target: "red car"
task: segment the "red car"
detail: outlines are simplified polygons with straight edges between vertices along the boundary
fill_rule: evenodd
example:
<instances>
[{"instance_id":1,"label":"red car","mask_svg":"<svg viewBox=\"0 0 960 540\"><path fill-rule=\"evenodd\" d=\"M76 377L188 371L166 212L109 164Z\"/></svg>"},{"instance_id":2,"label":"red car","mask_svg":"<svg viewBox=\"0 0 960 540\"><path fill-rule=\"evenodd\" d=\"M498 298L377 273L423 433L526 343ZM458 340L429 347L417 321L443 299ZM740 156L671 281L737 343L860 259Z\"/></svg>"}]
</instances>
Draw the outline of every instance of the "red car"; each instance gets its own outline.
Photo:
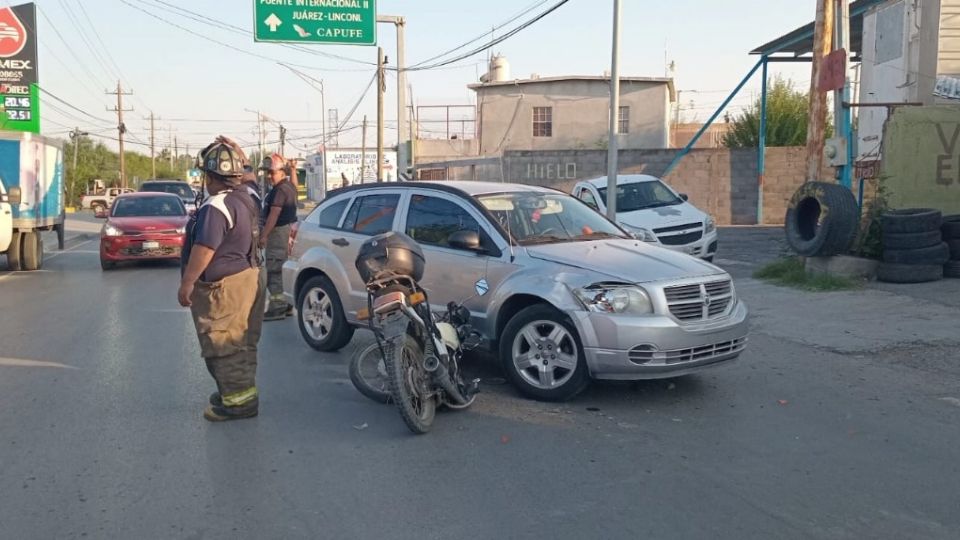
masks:
<instances>
[{"instance_id":1,"label":"red car","mask_svg":"<svg viewBox=\"0 0 960 540\"><path fill-rule=\"evenodd\" d=\"M179 196L171 194L148 192L139 192L120 195L114 202L107 216L105 212L97 215L107 219L101 232L100 251L101 266L103 270L113 269L120 261L131 261L166 259L179 260L184 241L185 229L188 219L187 211Z\"/></svg>"}]
</instances>

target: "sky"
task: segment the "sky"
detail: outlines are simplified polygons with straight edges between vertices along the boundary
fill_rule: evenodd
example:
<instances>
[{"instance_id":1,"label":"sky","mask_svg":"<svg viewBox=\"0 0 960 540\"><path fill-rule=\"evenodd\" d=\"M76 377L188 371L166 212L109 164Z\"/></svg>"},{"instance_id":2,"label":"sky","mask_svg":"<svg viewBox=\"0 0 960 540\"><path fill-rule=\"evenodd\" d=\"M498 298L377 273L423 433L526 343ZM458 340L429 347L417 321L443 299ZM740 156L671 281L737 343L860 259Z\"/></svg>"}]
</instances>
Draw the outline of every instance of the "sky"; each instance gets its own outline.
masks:
<instances>
[{"instance_id":1,"label":"sky","mask_svg":"<svg viewBox=\"0 0 960 540\"><path fill-rule=\"evenodd\" d=\"M45 97L41 105L42 133L61 137L75 125L94 134L115 149L116 114L106 110L116 106L116 98L104 92L116 88L118 77L134 95L124 97L125 118L131 150L149 153L149 114L155 114L157 148L167 147L175 135L181 152L189 145L192 153L221 133L255 145L257 110L267 117L267 143L277 141L279 122L288 127L289 155L311 153L319 146L323 112L319 84L309 84L278 62L296 64L301 72L323 83L323 106L337 109L344 130L339 136L339 146L360 146L362 116L369 117L368 145L375 144L376 98L375 85L366 95L351 118L347 117L375 73L377 47L312 45L307 53L275 44L256 43L248 32L223 30L205 21L183 17L176 6L252 32L254 0L37 0L40 86L72 106ZM815 0L622 0L620 64L621 76L673 76L681 93L682 118L704 122L758 59L747 52L814 19ZM570 0L554 12L490 50L508 58L513 78L565 75L600 75L611 66L612 0ZM493 34L502 35L518 24L551 7L558 0L378 0L378 14L403 16L406 20L406 57L409 66L479 37L489 41L492 29L530 7L536 8ZM487 52L439 69L409 73L415 105L474 105L473 92L466 88L486 71ZM391 72L387 82L385 130L388 145L396 140L396 78ZM771 75L782 74L804 87L809 84L809 64L771 64ZM379 43L392 64L397 56L394 26L379 24ZM751 102L761 85L757 75L733 103L732 113ZM426 135L443 131L443 124L426 121L444 117L425 110L420 116ZM451 118L473 117L470 109L454 109ZM0 0L0 6L22 3Z\"/></svg>"}]
</instances>

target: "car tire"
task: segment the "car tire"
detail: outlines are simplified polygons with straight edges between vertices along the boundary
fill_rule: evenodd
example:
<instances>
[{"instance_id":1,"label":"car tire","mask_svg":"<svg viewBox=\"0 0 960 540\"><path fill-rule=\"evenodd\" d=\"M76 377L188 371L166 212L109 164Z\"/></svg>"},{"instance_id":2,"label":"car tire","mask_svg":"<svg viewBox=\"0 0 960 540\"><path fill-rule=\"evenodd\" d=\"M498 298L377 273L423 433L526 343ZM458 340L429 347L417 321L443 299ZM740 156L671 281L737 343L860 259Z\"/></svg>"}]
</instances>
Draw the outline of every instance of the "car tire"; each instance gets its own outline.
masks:
<instances>
[{"instance_id":1,"label":"car tire","mask_svg":"<svg viewBox=\"0 0 960 540\"><path fill-rule=\"evenodd\" d=\"M960 261L948 261L943 268L943 274L945 278L960 278Z\"/></svg>"},{"instance_id":2,"label":"car tire","mask_svg":"<svg viewBox=\"0 0 960 540\"><path fill-rule=\"evenodd\" d=\"M950 259L950 254L948 245L942 242L937 245L932 247L913 249L890 250L886 248L883 252L883 261L889 263L913 265L942 265Z\"/></svg>"},{"instance_id":3,"label":"car tire","mask_svg":"<svg viewBox=\"0 0 960 540\"><path fill-rule=\"evenodd\" d=\"M355 330L347 321L338 292L332 282L325 276L316 276L309 279L300 289L297 300L297 321L302 336L310 347L320 352L334 352L346 346L352 338Z\"/></svg>"},{"instance_id":4,"label":"car tire","mask_svg":"<svg viewBox=\"0 0 960 540\"><path fill-rule=\"evenodd\" d=\"M940 230L935 230L917 233L887 233L882 236L882 244L884 249L890 249L894 250L905 249L913 249L933 247L939 245L942 241L942 236Z\"/></svg>"},{"instance_id":5,"label":"car tire","mask_svg":"<svg viewBox=\"0 0 960 540\"><path fill-rule=\"evenodd\" d=\"M841 185L821 182L808 182L799 188L791 198L785 218L785 230L787 242L796 253L806 257L838 255L847 252L855 239L859 222L859 206L851 190Z\"/></svg>"},{"instance_id":6,"label":"car tire","mask_svg":"<svg viewBox=\"0 0 960 540\"><path fill-rule=\"evenodd\" d=\"M936 209L914 208L914 209L889 210L881 215L881 229L885 234L894 233L918 233L939 230L942 225L942 213Z\"/></svg>"},{"instance_id":7,"label":"car tire","mask_svg":"<svg viewBox=\"0 0 960 540\"><path fill-rule=\"evenodd\" d=\"M39 232L31 231L22 234L21 246L22 268L25 271L34 271L38 270L42 267L43 259L43 248L42 239Z\"/></svg>"},{"instance_id":8,"label":"car tire","mask_svg":"<svg viewBox=\"0 0 960 540\"><path fill-rule=\"evenodd\" d=\"M590 380L584 352L577 330L569 318L551 306L544 304L538 304L523 309L508 321L501 336L499 351L501 363L508 380L525 396L542 401L567 401L586 388ZM534 350L535 346L544 348ZM545 365L548 369L540 369Z\"/></svg>"},{"instance_id":9,"label":"car tire","mask_svg":"<svg viewBox=\"0 0 960 540\"><path fill-rule=\"evenodd\" d=\"M941 229L942 234L944 239L951 240L960 240L960 215L943 216L943 223Z\"/></svg>"},{"instance_id":10,"label":"car tire","mask_svg":"<svg viewBox=\"0 0 960 540\"><path fill-rule=\"evenodd\" d=\"M116 262L107 260L103 258L100 258L100 266L103 271L108 271L112 270L116 268Z\"/></svg>"},{"instance_id":11,"label":"car tire","mask_svg":"<svg viewBox=\"0 0 960 540\"><path fill-rule=\"evenodd\" d=\"M921 265L909 264L881 263L878 268L877 277L878 281L889 283L908 284L931 282L941 280L944 276L944 266L940 265Z\"/></svg>"},{"instance_id":12,"label":"car tire","mask_svg":"<svg viewBox=\"0 0 960 540\"><path fill-rule=\"evenodd\" d=\"M960 260L960 239L947 239L946 242L948 246L950 253L950 260Z\"/></svg>"},{"instance_id":13,"label":"car tire","mask_svg":"<svg viewBox=\"0 0 960 540\"><path fill-rule=\"evenodd\" d=\"M94 214L96 214L100 208L106 208L106 207L103 203L97 202L93 202L90 207Z\"/></svg>"},{"instance_id":14,"label":"car tire","mask_svg":"<svg viewBox=\"0 0 960 540\"><path fill-rule=\"evenodd\" d=\"M8 265L10 271L21 271L22 269L21 249L22 241L22 234L18 232L13 232L11 238L10 244L6 253Z\"/></svg>"}]
</instances>

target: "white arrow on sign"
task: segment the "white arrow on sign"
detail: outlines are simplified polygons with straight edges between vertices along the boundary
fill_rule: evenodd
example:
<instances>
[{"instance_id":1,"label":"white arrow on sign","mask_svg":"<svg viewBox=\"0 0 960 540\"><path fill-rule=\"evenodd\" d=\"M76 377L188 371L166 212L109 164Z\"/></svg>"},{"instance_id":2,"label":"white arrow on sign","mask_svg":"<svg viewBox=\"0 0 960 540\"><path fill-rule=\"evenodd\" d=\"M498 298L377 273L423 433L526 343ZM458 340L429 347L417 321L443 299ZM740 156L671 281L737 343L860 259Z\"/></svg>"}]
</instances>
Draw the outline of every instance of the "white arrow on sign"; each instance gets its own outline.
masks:
<instances>
[{"instance_id":1,"label":"white arrow on sign","mask_svg":"<svg viewBox=\"0 0 960 540\"><path fill-rule=\"evenodd\" d=\"M269 27L271 32L276 32L278 26L282 25L282 21L276 14L272 13L264 22Z\"/></svg>"}]
</instances>

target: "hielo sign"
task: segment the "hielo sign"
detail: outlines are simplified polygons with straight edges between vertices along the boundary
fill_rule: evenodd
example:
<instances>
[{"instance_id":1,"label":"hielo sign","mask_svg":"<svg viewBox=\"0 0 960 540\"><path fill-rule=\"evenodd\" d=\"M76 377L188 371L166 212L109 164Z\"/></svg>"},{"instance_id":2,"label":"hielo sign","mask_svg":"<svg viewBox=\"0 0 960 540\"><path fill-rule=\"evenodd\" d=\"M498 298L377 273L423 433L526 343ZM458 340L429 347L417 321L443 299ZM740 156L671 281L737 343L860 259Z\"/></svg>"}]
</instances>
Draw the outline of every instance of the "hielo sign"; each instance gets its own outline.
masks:
<instances>
[{"instance_id":1,"label":"hielo sign","mask_svg":"<svg viewBox=\"0 0 960 540\"><path fill-rule=\"evenodd\" d=\"M254 11L255 41L266 42L322 43L345 45L376 45L376 0L254 0Z\"/></svg>"},{"instance_id":2,"label":"hielo sign","mask_svg":"<svg viewBox=\"0 0 960 540\"><path fill-rule=\"evenodd\" d=\"M0 8L0 131L22 131L36 133L40 132L39 111L39 97L37 61L36 13L35 4L29 3L16 6Z\"/></svg>"}]
</instances>

